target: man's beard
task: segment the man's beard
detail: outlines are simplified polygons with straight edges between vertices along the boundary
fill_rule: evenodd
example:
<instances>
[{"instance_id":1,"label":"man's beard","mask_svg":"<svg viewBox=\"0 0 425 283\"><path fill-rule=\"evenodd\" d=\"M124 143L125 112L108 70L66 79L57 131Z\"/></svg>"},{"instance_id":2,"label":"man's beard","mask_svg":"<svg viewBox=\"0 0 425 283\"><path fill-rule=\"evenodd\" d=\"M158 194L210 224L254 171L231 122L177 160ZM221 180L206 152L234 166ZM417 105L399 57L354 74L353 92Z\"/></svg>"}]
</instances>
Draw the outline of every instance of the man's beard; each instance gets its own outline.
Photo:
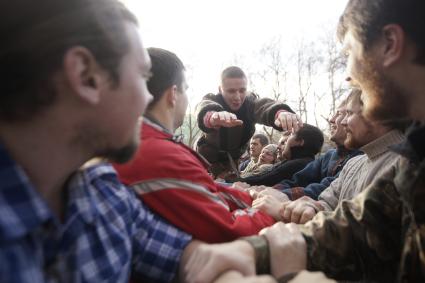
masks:
<instances>
[{"instance_id":1,"label":"man's beard","mask_svg":"<svg viewBox=\"0 0 425 283\"><path fill-rule=\"evenodd\" d=\"M365 145L365 144L358 140L351 134L347 134L347 135L343 143L344 147L351 150L358 149Z\"/></svg>"},{"instance_id":2,"label":"man's beard","mask_svg":"<svg viewBox=\"0 0 425 283\"><path fill-rule=\"evenodd\" d=\"M134 141L130 143L129 142L126 146L116 149L110 148L105 149L97 154L97 155L107 159L112 162L121 163L125 163L131 159L137 150L138 148L139 143L135 141Z\"/></svg>"},{"instance_id":3,"label":"man's beard","mask_svg":"<svg viewBox=\"0 0 425 283\"><path fill-rule=\"evenodd\" d=\"M362 80L360 83L362 87L362 100L364 104L363 111L365 117L370 120L378 121L385 125L386 124L408 120L408 108L406 94L394 83L385 76L381 71L376 68L377 64L371 59L366 59L363 63L364 65L362 71Z\"/></svg>"},{"instance_id":4,"label":"man's beard","mask_svg":"<svg viewBox=\"0 0 425 283\"><path fill-rule=\"evenodd\" d=\"M111 162L124 163L128 161L133 157L137 150L139 146L140 140L140 126L137 126L137 130L135 130L132 138L124 145L120 147L111 144L108 140L106 133L97 131L89 126L83 126L82 134L79 135L75 140L76 143L84 145L87 148L92 152L94 152L93 157L97 157L99 158L106 159Z\"/></svg>"}]
</instances>

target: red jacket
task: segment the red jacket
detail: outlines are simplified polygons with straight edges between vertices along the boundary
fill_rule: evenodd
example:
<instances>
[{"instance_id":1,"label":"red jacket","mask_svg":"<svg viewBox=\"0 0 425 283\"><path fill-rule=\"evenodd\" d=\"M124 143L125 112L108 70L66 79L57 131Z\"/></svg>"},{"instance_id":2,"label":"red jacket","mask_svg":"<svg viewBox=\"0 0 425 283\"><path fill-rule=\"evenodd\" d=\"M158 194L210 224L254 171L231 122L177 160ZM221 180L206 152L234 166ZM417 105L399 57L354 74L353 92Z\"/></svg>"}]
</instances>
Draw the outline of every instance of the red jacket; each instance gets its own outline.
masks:
<instances>
[{"instance_id":1,"label":"red jacket","mask_svg":"<svg viewBox=\"0 0 425 283\"><path fill-rule=\"evenodd\" d=\"M179 142L174 141L171 135L165 131L158 125L145 118L142 128L142 145L133 160L124 165L114 165L123 183L132 186L136 192L151 209L181 229L191 234L196 238L208 242L223 242L233 240L239 237L256 234L263 228L271 225L275 222L272 217L251 207L252 199L249 194L244 192L217 184L207 172L206 165L202 158L190 148Z\"/></svg>"}]
</instances>

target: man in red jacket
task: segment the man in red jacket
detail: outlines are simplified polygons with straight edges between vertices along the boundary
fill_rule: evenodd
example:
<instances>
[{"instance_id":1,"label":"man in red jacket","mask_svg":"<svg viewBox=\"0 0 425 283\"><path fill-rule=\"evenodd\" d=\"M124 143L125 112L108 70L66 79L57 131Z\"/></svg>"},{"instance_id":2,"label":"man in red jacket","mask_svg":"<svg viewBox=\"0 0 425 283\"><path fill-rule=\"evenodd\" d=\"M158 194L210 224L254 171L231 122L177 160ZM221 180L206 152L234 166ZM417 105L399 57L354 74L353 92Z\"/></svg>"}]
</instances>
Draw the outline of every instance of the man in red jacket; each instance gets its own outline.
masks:
<instances>
[{"instance_id":1,"label":"man in red jacket","mask_svg":"<svg viewBox=\"0 0 425 283\"><path fill-rule=\"evenodd\" d=\"M179 139L173 136L174 131L182 124L188 102L183 64L176 55L166 50L155 48L149 48L149 53L152 63L152 77L148 83L148 88L154 98L149 107L142 126L142 145L134 159L127 164L115 166L122 182L133 187L146 204L154 211L178 227L191 234L196 238L208 242L222 242L257 233L263 228L271 225L275 222L270 216L251 207L252 199L249 194L217 184L207 172L207 162L193 150L181 143Z\"/></svg>"}]
</instances>

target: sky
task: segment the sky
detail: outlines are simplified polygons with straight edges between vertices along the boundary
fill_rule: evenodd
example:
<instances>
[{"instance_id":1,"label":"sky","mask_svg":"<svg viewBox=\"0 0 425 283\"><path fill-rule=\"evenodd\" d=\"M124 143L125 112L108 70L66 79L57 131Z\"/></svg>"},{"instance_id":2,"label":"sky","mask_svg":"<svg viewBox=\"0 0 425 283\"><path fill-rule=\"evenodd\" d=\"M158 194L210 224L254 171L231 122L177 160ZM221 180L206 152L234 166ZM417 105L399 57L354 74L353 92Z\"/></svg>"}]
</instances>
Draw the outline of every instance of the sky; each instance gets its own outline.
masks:
<instances>
[{"instance_id":1,"label":"sky","mask_svg":"<svg viewBox=\"0 0 425 283\"><path fill-rule=\"evenodd\" d=\"M186 66L189 87L188 92L192 106L196 104L206 93L217 92L220 74L224 68L235 63L243 62L243 65L249 65L252 70L263 63L261 59L254 55L268 42L279 37L282 44L282 53L290 52L294 43L301 38L313 39L318 37L325 26L332 29L336 26L338 19L348 0L225 0L204 1L200 0L158 0L152 1L130 0L122 0L133 13L137 16L139 20L142 39L146 47L159 47L172 51L178 55Z\"/></svg>"}]
</instances>

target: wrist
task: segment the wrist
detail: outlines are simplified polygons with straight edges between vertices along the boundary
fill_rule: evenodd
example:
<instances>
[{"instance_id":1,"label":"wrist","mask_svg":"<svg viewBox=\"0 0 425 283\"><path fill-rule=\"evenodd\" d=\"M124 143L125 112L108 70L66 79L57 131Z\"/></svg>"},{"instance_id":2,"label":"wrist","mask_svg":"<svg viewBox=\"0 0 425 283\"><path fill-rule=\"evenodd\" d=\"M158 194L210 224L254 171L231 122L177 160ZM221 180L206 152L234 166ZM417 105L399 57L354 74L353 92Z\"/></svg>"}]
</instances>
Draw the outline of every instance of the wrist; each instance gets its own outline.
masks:
<instances>
[{"instance_id":1,"label":"wrist","mask_svg":"<svg viewBox=\"0 0 425 283\"><path fill-rule=\"evenodd\" d=\"M260 236L252 236L240 238L240 240L244 241L250 246L251 256L255 259L256 273L259 274L270 274L270 252L267 238L262 235Z\"/></svg>"}]
</instances>

